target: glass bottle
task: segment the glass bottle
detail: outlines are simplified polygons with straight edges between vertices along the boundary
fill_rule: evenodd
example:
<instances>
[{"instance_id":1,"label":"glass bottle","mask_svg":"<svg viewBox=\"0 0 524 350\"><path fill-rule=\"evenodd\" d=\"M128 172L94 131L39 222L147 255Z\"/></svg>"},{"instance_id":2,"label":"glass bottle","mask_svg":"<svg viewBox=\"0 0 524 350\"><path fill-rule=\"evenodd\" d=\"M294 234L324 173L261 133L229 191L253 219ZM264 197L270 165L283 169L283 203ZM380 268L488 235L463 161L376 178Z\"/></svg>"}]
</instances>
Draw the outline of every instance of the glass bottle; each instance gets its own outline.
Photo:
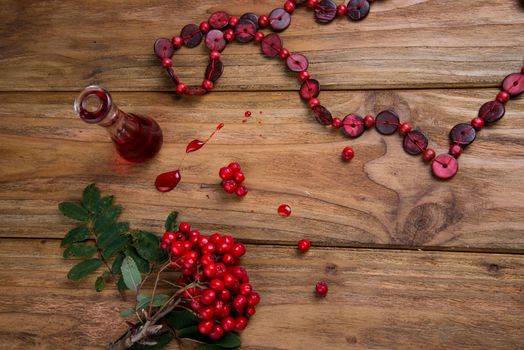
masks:
<instances>
[{"instance_id":1,"label":"glass bottle","mask_svg":"<svg viewBox=\"0 0 524 350\"><path fill-rule=\"evenodd\" d=\"M150 118L123 112L114 104L110 94L107 90L99 86L92 85L85 88L74 101L74 110L85 123L96 124L105 128L108 132L120 156L129 161L137 163L147 161L156 155L162 146L163 140L163 135L160 127L157 122Z\"/></svg>"}]
</instances>

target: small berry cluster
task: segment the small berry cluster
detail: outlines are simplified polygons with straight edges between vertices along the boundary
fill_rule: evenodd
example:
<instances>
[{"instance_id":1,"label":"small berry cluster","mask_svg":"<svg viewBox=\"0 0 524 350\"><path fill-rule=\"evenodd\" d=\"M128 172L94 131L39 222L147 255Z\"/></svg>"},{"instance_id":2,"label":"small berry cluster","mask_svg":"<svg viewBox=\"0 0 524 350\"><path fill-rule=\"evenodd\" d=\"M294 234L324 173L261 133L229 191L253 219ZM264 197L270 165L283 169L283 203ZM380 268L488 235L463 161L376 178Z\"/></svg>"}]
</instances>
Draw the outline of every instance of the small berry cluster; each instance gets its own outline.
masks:
<instances>
[{"instance_id":1,"label":"small berry cluster","mask_svg":"<svg viewBox=\"0 0 524 350\"><path fill-rule=\"evenodd\" d=\"M318 297L324 297L327 295L328 291L328 286L327 282L323 281L318 281L315 287L315 291ZM298 241L297 247L298 251L302 253L306 253L310 249L311 245L311 241L307 239L303 239Z\"/></svg>"},{"instance_id":2,"label":"small berry cluster","mask_svg":"<svg viewBox=\"0 0 524 350\"><path fill-rule=\"evenodd\" d=\"M240 165L236 162L232 162L226 167L222 167L219 171L219 175L222 180L222 186L226 193L235 193L239 197L243 197L249 192L246 186L241 184L245 181L245 176L241 169Z\"/></svg>"},{"instance_id":3,"label":"small berry cluster","mask_svg":"<svg viewBox=\"0 0 524 350\"><path fill-rule=\"evenodd\" d=\"M242 243L236 242L233 237L215 233L209 236L203 235L197 230L192 230L188 223L182 222L177 232L165 232L161 242L161 248L170 254L170 267L182 273L182 277L176 283L186 288L182 295L184 301L201 319L198 329L201 334L207 335L214 340L222 338L225 333L235 331L240 332L247 326L250 317L254 315L256 311L255 307L260 303L260 296L251 286L247 272L240 264L240 259L246 252L246 248Z\"/></svg>"}]
</instances>

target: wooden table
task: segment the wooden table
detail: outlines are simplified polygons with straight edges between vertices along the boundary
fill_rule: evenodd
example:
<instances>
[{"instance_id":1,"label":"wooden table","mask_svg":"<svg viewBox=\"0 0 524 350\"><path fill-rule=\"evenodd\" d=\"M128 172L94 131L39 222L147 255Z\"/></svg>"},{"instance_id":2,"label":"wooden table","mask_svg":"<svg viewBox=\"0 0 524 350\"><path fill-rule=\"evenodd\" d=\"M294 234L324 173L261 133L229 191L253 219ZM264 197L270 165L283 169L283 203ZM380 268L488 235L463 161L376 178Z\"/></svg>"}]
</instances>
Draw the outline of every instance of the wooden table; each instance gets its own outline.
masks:
<instances>
[{"instance_id":1,"label":"wooden table","mask_svg":"<svg viewBox=\"0 0 524 350\"><path fill-rule=\"evenodd\" d=\"M126 329L117 312L128 304L119 301L115 289L96 294L92 278L75 284L65 278L74 261L63 260L58 243L72 223L58 214L58 202L78 199L84 186L95 181L104 192L115 194L133 227L161 233L164 218L173 208L200 230L228 232L249 245L245 263L264 301L242 338L244 349L524 349L524 97L509 101L505 118L492 127L486 128L460 158L460 172L451 182L436 181L422 160L405 154L398 136L383 137L374 132L352 141L317 124L297 95L298 83L278 60L264 58L255 45L230 45L223 55L225 71L214 92L202 98L174 98L173 87L151 50L156 37L172 37L187 23L197 23L223 8L238 15L248 11L265 13L280 5L280 1L95 1L6 0L0 1L0 313L0 348L101 348ZM522 67L524 47L524 3L513 0L476 1L390 0L374 3L369 17L358 24L341 19L326 27L315 23L309 10L298 9L291 27L281 35L288 49L305 53L310 60L310 73L322 83L321 101L337 115L376 113L385 108L395 108L403 118L429 133L431 145L441 152L447 150L449 128L474 117L482 103L493 98L502 77ZM72 113L72 102L78 91L91 82L107 86L121 109L155 117L164 129L165 143L158 157L144 165L129 165L118 159L103 129L85 124ZM227 125L209 145L186 159L181 185L171 193L161 194L152 187L155 176L177 164L189 139L206 136L221 121ZM243 201L227 195L220 189L217 169L231 161L242 162L250 192ZM203 47L182 50L174 56L175 68L185 82L199 83L208 59ZM329 296L321 301L312 295L316 280L329 281ZM300 238L310 238L315 246L304 256L297 255L295 245ZM355 148L357 157L345 164L338 155L346 144ZM287 219L278 217L275 210L280 203L290 203L294 213ZM245 123L241 122L246 109L254 115Z\"/></svg>"}]
</instances>

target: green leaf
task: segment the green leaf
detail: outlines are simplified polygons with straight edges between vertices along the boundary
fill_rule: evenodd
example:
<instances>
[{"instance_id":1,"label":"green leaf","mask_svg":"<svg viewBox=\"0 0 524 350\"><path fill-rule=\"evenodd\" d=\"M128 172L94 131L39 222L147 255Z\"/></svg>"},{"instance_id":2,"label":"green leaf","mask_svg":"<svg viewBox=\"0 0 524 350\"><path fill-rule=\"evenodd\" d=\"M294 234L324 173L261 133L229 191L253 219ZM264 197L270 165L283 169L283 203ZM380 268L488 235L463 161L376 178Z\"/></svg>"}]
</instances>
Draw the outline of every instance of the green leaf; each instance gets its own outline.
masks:
<instances>
[{"instance_id":1,"label":"green leaf","mask_svg":"<svg viewBox=\"0 0 524 350\"><path fill-rule=\"evenodd\" d=\"M213 344L205 344L196 348L196 350L221 350L226 349L226 348L219 345Z\"/></svg>"},{"instance_id":2,"label":"green leaf","mask_svg":"<svg viewBox=\"0 0 524 350\"><path fill-rule=\"evenodd\" d=\"M129 242L129 237L127 236L117 236L117 240L116 238L109 246L105 247L105 248L102 253L103 258L107 260L108 259L115 254L123 250L128 246Z\"/></svg>"},{"instance_id":3,"label":"green leaf","mask_svg":"<svg viewBox=\"0 0 524 350\"><path fill-rule=\"evenodd\" d=\"M169 333L165 333L165 334L155 337L151 337L150 339L157 342L157 344L153 345L147 345L136 343L128 349L131 350L159 350L163 349L166 345L174 339L173 335Z\"/></svg>"},{"instance_id":4,"label":"green leaf","mask_svg":"<svg viewBox=\"0 0 524 350\"><path fill-rule=\"evenodd\" d=\"M149 306L150 305L153 307L158 307L162 306L167 303L167 302L170 298L168 295L162 294L155 295L153 299L151 299L151 296L146 294L138 294L137 297L137 301L136 310L140 310L145 308Z\"/></svg>"},{"instance_id":5,"label":"green leaf","mask_svg":"<svg viewBox=\"0 0 524 350\"><path fill-rule=\"evenodd\" d=\"M159 263L167 259L167 254L161 249L160 244L160 238L152 233L143 231L133 231L132 234L134 240L133 244L137 251L139 255L148 261L152 263Z\"/></svg>"},{"instance_id":6,"label":"green leaf","mask_svg":"<svg viewBox=\"0 0 524 350\"><path fill-rule=\"evenodd\" d=\"M148 261L139 256L136 252L134 248L130 247L125 252L127 256L131 256L137 265L138 269L141 273L148 273L150 270L150 265Z\"/></svg>"},{"instance_id":7,"label":"green leaf","mask_svg":"<svg viewBox=\"0 0 524 350\"><path fill-rule=\"evenodd\" d=\"M126 289L127 288L123 279L123 277L120 277L120 278L117 283L117 286L118 290L122 291Z\"/></svg>"},{"instance_id":8,"label":"green leaf","mask_svg":"<svg viewBox=\"0 0 524 350\"><path fill-rule=\"evenodd\" d=\"M86 240L90 235L90 230L84 225L82 225L77 227L70 230L62 240L61 245L63 247L72 243Z\"/></svg>"},{"instance_id":9,"label":"green leaf","mask_svg":"<svg viewBox=\"0 0 524 350\"><path fill-rule=\"evenodd\" d=\"M104 227L104 229L100 231L96 231L97 237L97 243L101 246L107 246L109 245L120 236L125 233L129 231L129 222L117 222Z\"/></svg>"},{"instance_id":10,"label":"green leaf","mask_svg":"<svg viewBox=\"0 0 524 350\"><path fill-rule=\"evenodd\" d=\"M120 274L121 270L121 266L124 258L124 255L123 254L119 254L114 260L111 268L114 274L116 275Z\"/></svg>"},{"instance_id":11,"label":"green leaf","mask_svg":"<svg viewBox=\"0 0 524 350\"><path fill-rule=\"evenodd\" d=\"M64 250L63 255L64 258L67 259L74 257L75 258L88 258L95 254L97 250L95 246L85 243L75 243L70 246L66 249Z\"/></svg>"},{"instance_id":12,"label":"green leaf","mask_svg":"<svg viewBox=\"0 0 524 350\"><path fill-rule=\"evenodd\" d=\"M76 203L70 202L63 202L59 204L59 209L61 213L65 216L75 220L84 222L88 220L89 218L89 214L87 210L80 205Z\"/></svg>"},{"instance_id":13,"label":"green leaf","mask_svg":"<svg viewBox=\"0 0 524 350\"><path fill-rule=\"evenodd\" d=\"M240 346L241 344L240 337L234 333L230 332L224 334L224 335L221 339L214 341L210 342L214 345L217 345L223 348L236 348Z\"/></svg>"},{"instance_id":14,"label":"green leaf","mask_svg":"<svg viewBox=\"0 0 524 350\"><path fill-rule=\"evenodd\" d=\"M130 317L135 315L135 311L130 309L122 309L120 312L120 316L124 318Z\"/></svg>"},{"instance_id":15,"label":"green leaf","mask_svg":"<svg viewBox=\"0 0 524 350\"><path fill-rule=\"evenodd\" d=\"M170 326L177 330L197 325L199 321L197 316L193 313L187 310L182 310L180 311L174 311L168 314L166 318Z\"/></svg>"},{"instance_id":16,"label":"green leaf","mask_svg":"<svg viewBox=\"0 0 524 350\"><path fill-rule=\"evenodd\" d=\"M67 275L69 279L74 281L79 280L85 277L91 273L95 271L103 265L102 261L98 259L90 259L79 263L72 268Z\"/></svg>"},{"instance_id":17,"label":"green leaf","mask_svg":"<svg viewBox=\"0 0 524 350\"><path fill-rule=\"evenodd\" d=\"M176 334L177 338L188 338L198 340L202 339L202 335L198 332L198 328L195 324L195 326L191 326L176 330Z\"/></svg>"},{"instance_id":18,"label":"green leaf","mask_svg":"<svg viewBox=\"0 0 524 350\"><path fill-rule=\"evenodd\" d=\"M94 183L89 185L84 189L82 199L83 206L91 212L96 214L100 198L100 192L99 190Z\"/></svg>"},{"instance_id":19,"label":"green leaf","mask_svg":"<svg viewBox=\"0 0 524 350\"><path fill-rule=\"evenodd\" d=\"M97 211L97 215L104 212L109 208L112 206L114 200L114 196L104 196L106 197L102 197L99 201Z\"/></svg>"},{"instance_id":20,"label":"green leaf","mask_svg":"<svg viewBox=\"0 0 524 350\"><path fill-rule=\"evenodd\" d=\"M122 211L122 207L120 206L111 206L97 217L95 221L94 229L97 233L102 231L105 227L116 221L116 220L120 215Z\"/></svg>"},{"instance_id":21,"label":"green leaf","mask_svg":"<svg viewBox=\"0 0 524 350\"><path fill-rule=\"evenodd\" d=\"M97 292L101 292L105 287L105 278L102 276L100 276L96 279L95 284L95 288Z\"/></svg>"},{"instance_id":22,"label":"green leaf","mask_svg":"<svg viewBox=\"0 0 524 350\"><path fill-rule=\"evenodd\" d=\"M121 270L125 285L132 291L136 292L139 285L141 281L141 276L136 264L134 260L130 256L126 256L123 261L121 268Z\"/></svg>"},{"instance_id":23,"label":"green leaf","mask_svg":"<svg viewBox=\"0 0 524 350\"><path fill-rule=\"evenodd\" d=\"M165 228L166 232L169 231L174 231L176 230L175 226L177 217L178 216L178 212L174 211L170 213L165 222Z\"/></svg>"}]
</instances>

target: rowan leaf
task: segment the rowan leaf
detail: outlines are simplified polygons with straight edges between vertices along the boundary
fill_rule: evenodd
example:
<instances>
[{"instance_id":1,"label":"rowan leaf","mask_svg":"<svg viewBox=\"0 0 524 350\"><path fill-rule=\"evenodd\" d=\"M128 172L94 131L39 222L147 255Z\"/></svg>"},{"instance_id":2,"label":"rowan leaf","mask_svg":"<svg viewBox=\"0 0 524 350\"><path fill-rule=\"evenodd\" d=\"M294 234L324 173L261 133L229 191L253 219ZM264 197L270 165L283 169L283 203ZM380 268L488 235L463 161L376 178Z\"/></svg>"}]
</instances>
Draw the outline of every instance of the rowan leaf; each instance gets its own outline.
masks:
<instances>
[{"instance_id":1,"label":"rowan leaf","mask_svg":"<svg viewBox=\"0 0 524 350\"><path fill-rule=\"evenodd\" d=\"M63 253L63 257L66 259L73 258L88 258L95 254L97 251L96 247L92 245L85 243L76 243L71 245L66 249L65 249Z\"/></svg>"},{"instance_id":2,"label":"rowan leaf","mask_svg":"<svg viewBox=\"0 0 524 350\"><path fill-rule=\"evenodd\" d=\"M70 202L63 202L59 204L59 209L61 213L65 216L75 220L84 222L89 220L89 214L87 210L80 205L76 203Z\"/></svg>"},{"instance_id":3,"label":"rowan leaf","mask_svg":"<svg viewBox=\"0 0 524 350\"><path fill-rule=\"evenodd\" d=\"M123 261L121 268L121 271L124 282L127 287L128 288L133 291L136 292L139 285L141 281L141 276L136 264L132 257L126 256Z\"/></svg>"},{"instance_id":4,"label":"rowan leaf","mask_svg":"<svg viewBox=\"0 0 524 350\"><path fill-rule=\"evenodd\" d=\"M85 188L83 192L82 199L83 206L88 210L93 213L97 213L97 208L99 204L100 198L100 192L99 190L94 183L92 183Z\"/></svg>"},{"instance_id":5,"label":"rowan leaf","mask_svg":"<svg viewBox=\"0 0 524 350\"><path fill-rule=\"evenodd\" d=\"M137 251L139 255L151 263L158 263L163 261L167 259L167 254L161 249L160 244L160 238L152 233L144 231L133 231L132 234L134 240L133 244Z\"/></svg>"},{"instance_id":6,"label":"rowan leaf","mask_svg":"<svg viewBox=\"0 0 524 350\"><path fill-rule=\"evenodd\" d=\"M105 278L102 276L100 276L96 279L95 284L95 288L97 292L101 292L105 287Z\"/></svg>"},{"instance_id":7,"label":"rowan leaf","mask_svg":"<svg viewBox=\"0 0 524 350\"><path fill-rule=\"evenodd\" d=\"M73 243L83 241L89 238L90 234L90 231L87 226L83 225L81 225L70 230L62 240L61 242L61 246L63 247Z\"/></svg>"},{"instance_id":8,"label":"rowan leaf","mask_svg":"<svg viewBox=\"0 0 524 350\"><path fill-rule=\"evenodd\" d=\"M103 265L103 262L100 260L95 258L93 259L85 260L72 267L67 276L71 280L76 281L81 279L85 277L91 273L95 271Z\"/></svg>"},{"instance_id":9,"label":"rowan leaf","mask_svg":"<svg viewBox=\"0 0 524 350\"><path fill-rule=\"evenodd\" d=\"M111 242L108 246L104 247L102 253L102 257L107 260L109 259L115 254L124 250L129 244L129 237L127 236L117 236L117 238Z\"/></svg>"}]
</instances>

